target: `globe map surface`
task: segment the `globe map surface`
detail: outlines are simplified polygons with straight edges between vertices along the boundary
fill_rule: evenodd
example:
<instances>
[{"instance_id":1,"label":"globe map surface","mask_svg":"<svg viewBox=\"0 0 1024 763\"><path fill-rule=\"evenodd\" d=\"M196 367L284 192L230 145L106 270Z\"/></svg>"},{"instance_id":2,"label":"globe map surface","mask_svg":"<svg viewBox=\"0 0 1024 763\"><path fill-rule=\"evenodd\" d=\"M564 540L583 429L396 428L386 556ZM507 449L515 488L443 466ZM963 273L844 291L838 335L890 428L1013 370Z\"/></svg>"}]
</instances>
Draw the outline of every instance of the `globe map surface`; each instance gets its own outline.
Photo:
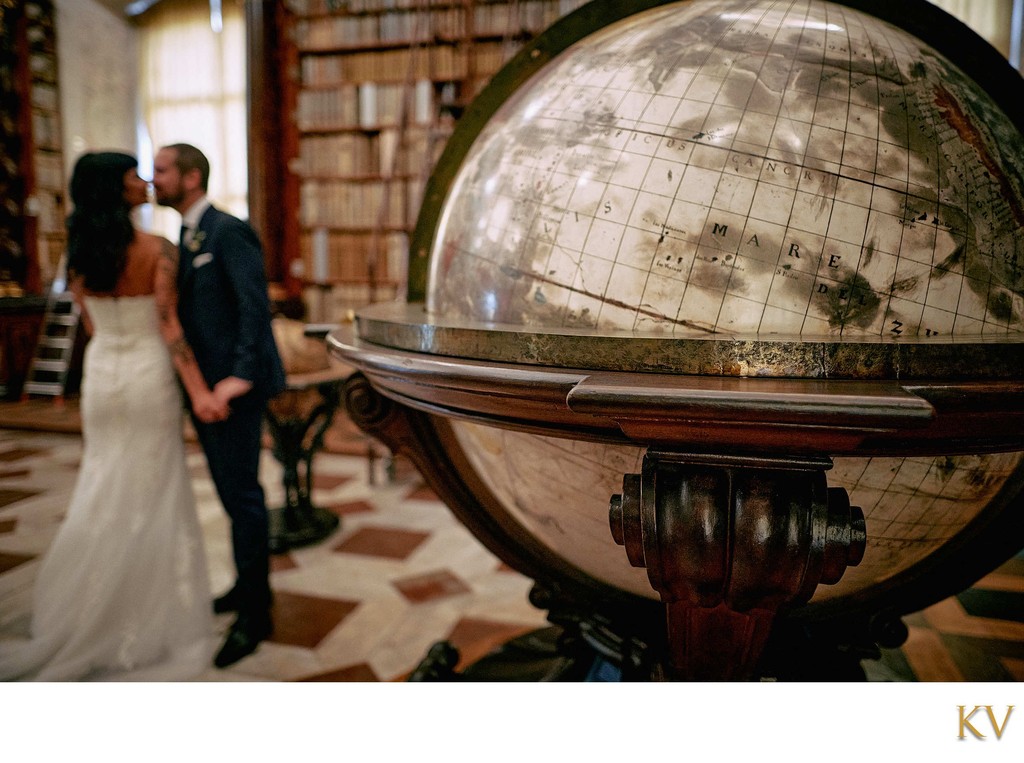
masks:
<instances>
[{"instance_id":1,"label":"globe map surface","mask_svg":"<svg viewBox=\"0 0 1024 763\"><path fill-rule=\"evenodd\" d=\"M658 6L611 24L577 41L520 87L488 121L466 154L441 212L431 257L427 313L446 320L688 336L778 335L897 340L1008 335L1022 329L1021 261L1024 224L1024 142L1019 131L991 99L952 62L903 30L847 6L808 0L690 1ZM653 597L645 572L631 567L607 528L608 499L621 489L622 474L639 471L643 451L512 432L465 422L451 424L469 459L511 516L560 556L607 584ZM835 586L818 588L819 600L868 586L912 565L949 540L985 506L1022 459L1019 453L931 458L837 458L828 483L846 488L865 513L869 540L865 559Z\"/></svg>"}]
</instances>

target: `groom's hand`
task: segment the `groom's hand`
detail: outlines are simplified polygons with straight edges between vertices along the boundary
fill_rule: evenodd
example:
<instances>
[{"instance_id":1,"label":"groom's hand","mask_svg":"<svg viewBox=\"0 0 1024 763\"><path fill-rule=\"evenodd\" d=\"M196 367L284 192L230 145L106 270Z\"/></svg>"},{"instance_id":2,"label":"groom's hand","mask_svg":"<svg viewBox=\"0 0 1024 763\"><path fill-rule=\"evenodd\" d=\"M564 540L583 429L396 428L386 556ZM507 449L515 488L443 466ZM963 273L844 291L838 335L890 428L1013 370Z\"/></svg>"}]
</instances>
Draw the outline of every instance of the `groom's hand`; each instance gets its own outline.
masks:
<instances>
[{"instance_id":1,"label":"groom's hand","mask_svg":"<svg viewBox=\"0 0 1024 763\"><path fill-rule=\"evenodd\" d=\"M223 379L216 384L213 389L213 395L226 407L229 405L230 401L245 394L251 390L253 386L252 382L235 376L230 376Z\"/></svg>"}]
</instances>

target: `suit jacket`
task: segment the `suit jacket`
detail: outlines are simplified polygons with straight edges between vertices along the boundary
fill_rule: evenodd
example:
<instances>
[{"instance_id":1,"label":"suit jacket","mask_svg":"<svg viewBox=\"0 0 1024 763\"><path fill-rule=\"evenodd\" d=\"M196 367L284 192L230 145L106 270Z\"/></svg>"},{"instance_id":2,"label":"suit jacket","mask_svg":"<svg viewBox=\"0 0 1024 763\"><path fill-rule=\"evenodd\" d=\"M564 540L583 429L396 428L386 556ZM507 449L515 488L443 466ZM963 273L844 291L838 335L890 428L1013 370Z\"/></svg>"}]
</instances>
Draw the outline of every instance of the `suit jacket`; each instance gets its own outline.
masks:
<instances>
[{"instance_id":1,"label":"suit jacket","mask_svg":"<svg viewBox=\"0 0 1024 763\"><path fill-rule=\"evenodd\" d=\"M270 308L262 252L258 237L249 225L235 217L211 206L203 214L188 246L182 242L178 279L179 295L178 312L185 336L192 348L204 377L211 388L225 377L236 376L253 382L253 390L244 397L263 401L275 395L285 387L285 373L272 333Z\"/></svg>"}]
</instances>

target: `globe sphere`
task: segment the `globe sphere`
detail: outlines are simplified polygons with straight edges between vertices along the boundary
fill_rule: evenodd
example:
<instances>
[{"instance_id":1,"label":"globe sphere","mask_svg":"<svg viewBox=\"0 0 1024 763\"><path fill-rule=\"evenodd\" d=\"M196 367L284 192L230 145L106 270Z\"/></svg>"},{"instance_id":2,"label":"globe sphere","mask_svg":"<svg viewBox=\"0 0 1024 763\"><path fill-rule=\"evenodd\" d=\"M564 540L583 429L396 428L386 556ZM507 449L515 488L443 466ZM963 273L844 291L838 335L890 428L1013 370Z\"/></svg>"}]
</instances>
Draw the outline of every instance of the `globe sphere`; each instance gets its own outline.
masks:
<instances>
[{"instance_id":1,"label":"globe sphere","mask_svg":"<svg viewBox=\"0 0 1024 763\"><path fill-rule=\"evenodd\" d=\"M463 161L444 208L431 255L428 311L439 317L522 325L632 330L685 335L761 334L915 336L1003 334L1022 330L1022 245L1024 241L1024 145L1019 131L995 103L953 63L906 32L852 8L824 2L694 0L657 7L612 24L571 46L507 100L483 129Z\"/></svg>"},{"instance_id":2,"label":"globe sphere","mask_svg":"<svg viewBox=\"0 0 1024 763\"><path fill-rule=\"evenodd\" d=\"M841 342L973 340L1012 336L1024 328L1021 261L1024 242L1024 144L1020 131L990 95L942 53L900 28L848 5L812 0L695 0L660 5L613 22L570 45L505 100L473 140L451 184L433 235L426 307L432 321L677 337L828 337ZM632 568L608 531L608 497L621 489L622 474L640 471L642 448L580 442L453 420L454 434L473 469L511 517L555 554L608 586L654 598L645 571ZM914 566L949 542L987 506L1022 460L1020 453L954 454L945 457L837 457L828 483L845 488L867 517L867 555L838 585L819 587L815 601L830 600L872 587Z\"/></svg>"}]
</instances>

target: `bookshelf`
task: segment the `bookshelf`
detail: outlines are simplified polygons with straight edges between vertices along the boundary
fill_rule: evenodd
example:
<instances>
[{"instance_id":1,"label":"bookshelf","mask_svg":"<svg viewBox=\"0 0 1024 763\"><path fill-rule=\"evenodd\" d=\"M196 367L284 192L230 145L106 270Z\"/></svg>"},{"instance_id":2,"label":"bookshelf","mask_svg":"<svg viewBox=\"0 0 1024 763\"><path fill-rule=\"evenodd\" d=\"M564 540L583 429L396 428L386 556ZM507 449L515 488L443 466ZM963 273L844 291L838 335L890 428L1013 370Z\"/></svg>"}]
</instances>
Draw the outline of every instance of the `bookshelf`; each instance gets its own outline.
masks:
<instances>
[{"instance_id":1,"label":"bookshelf","mask_svg":"<svg viewBox=\"0 0 1024 763\"><path fill-rule=\"evenodd\" d=\"M54 277L65 248L64 178L59 99L55 19L56 13L52 0L25 0L0 2L0 398L17 398L27 374L47 304L44 294Z\"/></svg>"},{"instance_id":2,"label":"bookshelf","mask_svg":"<svg viewBox=\"0 0 1024 763\"><path fill-rule=\"evenodd\" d=\"M65 246L64 211L64 179L56 50L55 9L52 0L28 0L20 3L0 3L0 298L42 293L54 276Z\"/></svg>"},{"instance_id":3,"label":"bookshelf","mask_svg":"<svg viewBox=\"0 0 1024 763\"><path fill-rule=\"evenodd\" d=\"M583 0L530 0L526 2L475 0L287 0L263 15L276 25L276 32L263 34L263 44L276 46L263 57L277 66L276 74L265 72L262 87L284 115L279 130L279 152L264 152L269 173L280 172L277 192L285 219L268 227L284 260L279 268L289 293L304 295L319 320L340 321L351 309L404 295L409 244L427 179L464 107L519 48L564 14L581 5Z\"/></svg>"}]
</instances>

